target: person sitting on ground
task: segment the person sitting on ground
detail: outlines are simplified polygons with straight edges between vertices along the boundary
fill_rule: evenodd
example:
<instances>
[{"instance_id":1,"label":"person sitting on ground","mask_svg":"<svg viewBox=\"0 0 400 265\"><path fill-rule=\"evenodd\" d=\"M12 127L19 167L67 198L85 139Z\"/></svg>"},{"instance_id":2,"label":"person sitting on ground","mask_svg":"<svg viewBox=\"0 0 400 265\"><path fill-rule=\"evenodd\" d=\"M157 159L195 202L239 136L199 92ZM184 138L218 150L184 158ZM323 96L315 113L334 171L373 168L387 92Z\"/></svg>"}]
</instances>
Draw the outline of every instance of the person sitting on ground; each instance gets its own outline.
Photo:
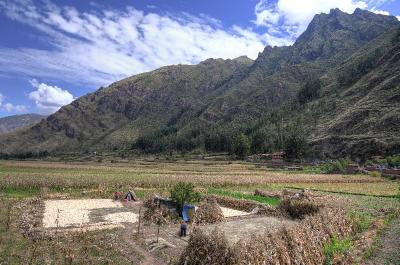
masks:
<instances>
[{"instance_id":1,"label":"person sitting on ground","mask_svg":"<svg viewBox=\"0 0 400 265\"><path fill-rule=\"evenodd\" d=\"M115 192L114 193L114 200L120 200L122 197L122 193L118 191L117 191Z\"/></svg>"},{"instance_id":2,"label":"person sitting on ground","mask_svg":"<svg viewBox=\"0 0 400 265\"><path fill-rule=\"evenodd\" d=\"M183 220L182 220L180 228L180 236L186 237L187 225L185 221Z\"/></svg>"}]
</instances>

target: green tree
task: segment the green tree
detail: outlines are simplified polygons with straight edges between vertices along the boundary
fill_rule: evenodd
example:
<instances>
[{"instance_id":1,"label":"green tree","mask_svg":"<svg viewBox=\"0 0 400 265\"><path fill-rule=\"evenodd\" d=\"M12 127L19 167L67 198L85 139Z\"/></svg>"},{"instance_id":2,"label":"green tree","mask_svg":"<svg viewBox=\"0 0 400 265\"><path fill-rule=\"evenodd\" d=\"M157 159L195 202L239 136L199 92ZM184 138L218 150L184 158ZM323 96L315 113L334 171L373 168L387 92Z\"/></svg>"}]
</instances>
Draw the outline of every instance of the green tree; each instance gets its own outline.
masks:
<instances>
[{"instance_id":1,"label":"green tree","mask_svg":"<svg viewBox=\"0 0 400 265\"><path fill-rule=\"evenodd\" d=\"M191 183L179 182L171 189L170 193L170 197L176 201L178 205L179 211L179 213L182 209L184 204L196 202L200 200L200 193L196 191L195 190L195 185Z\"/></svg>"},{"instance_id":2,"label":"green tree","mask_svg":"<svg viewBox=\"0 0 400 265\"><path fill-rule=\"evenodd\" d=\"M244 158L246 156L250 153L250 147L251 147L249 138L244 134L242 133L235 138L233 153L240 158Z\"/></svg>"},{"instance_id":3,"label":"green tree","mask_svg":"<svg viewBox=\"0 0 400 265\"><path fill-rule=\"evenodd\" d=\"M298 99L301 104L303 104L310 101L315 99L319 97L320 93L320 88L321 90L322 85L321 81L318 79L314 79L316 80L307 81L305 85L302 87L298 93Z\"/></svg>"},{"instance_id":4,"label":"green tree","mask_svg":"<svg viewBox=\"0 0 400 265\"><path fill-rule=\"evenodd\" d=\"M274 140L277 137L272 130L266 128L257 131L252 135L251 140L251 152L254 153L268 153L273 151L275 147Z\"/></svg>"},{"instance_id":5,"label":"green tree","mask_svg":"<svg viewBox=\"0 0 400 265\"><path fill-rule=\"evenodd\" d=\"M299 128L295 128L291 129L287 138L285 142L285 149L284 147L285 154L285 158L290 160L293 159L300 159L306 157L307 153L308 153L309 147L308 143L305 137L305 134L303 130Z\"/></svg>"}]
</instances>

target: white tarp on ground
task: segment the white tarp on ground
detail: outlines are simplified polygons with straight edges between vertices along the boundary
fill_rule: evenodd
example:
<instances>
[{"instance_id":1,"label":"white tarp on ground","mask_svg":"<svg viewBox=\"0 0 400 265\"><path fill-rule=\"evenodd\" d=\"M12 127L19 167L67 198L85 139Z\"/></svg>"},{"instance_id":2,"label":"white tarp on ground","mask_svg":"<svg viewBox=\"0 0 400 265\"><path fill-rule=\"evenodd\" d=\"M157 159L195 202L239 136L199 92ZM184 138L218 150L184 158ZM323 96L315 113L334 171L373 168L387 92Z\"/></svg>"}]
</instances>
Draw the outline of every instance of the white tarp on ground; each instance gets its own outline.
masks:
<instances>
[{"instance_id":1,"label":"white tarp on ground","mask_svg":"<svg viewBox=\"0 0 400 265\"><path fill-rule=\"evenodd\" d=\"M45 206L43 220L43 227L49 228L79 226L89 224L89 215L92 210L106 208L122 208L123 206L121 202L108 199L78 199L74 200L49 200L44 202ZM99 223L99 225L120 223L125 222L137 222L137 215L131 212L122 212L120 213L113 213L104 216L106 223ZM96 223L90 223L90 225L96 225Z\"/></svg>"},{"instance_id":2,"label":"white tarp on ground","mask_svg":"<svg viewBox=\"0 0 400 265\"><path fill-rule=\"evenodd\" d=\"M224 207L220 207L223 213L225 218L230 217L243 216L251 214L251 213L246 212L233 209Z\"/></svg>"}]
</instances>

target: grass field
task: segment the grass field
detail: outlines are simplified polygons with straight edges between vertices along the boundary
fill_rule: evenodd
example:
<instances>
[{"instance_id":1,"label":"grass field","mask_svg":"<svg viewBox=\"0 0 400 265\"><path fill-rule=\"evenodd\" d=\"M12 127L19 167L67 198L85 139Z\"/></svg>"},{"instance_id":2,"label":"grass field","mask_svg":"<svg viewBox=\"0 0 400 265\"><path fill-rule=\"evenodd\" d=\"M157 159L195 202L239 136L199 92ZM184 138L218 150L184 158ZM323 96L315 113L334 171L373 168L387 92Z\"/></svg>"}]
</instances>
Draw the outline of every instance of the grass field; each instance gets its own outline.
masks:
<instances>
[{"instance_id":1,"label":"grass field","mask_svg":"<svg viewBox=\"0 0 400 265\"><path fill-rule=\"evenodd\" d=\"M39 196L44 186L52 194L66 194L70 197L80 197L84 190L90 198L105 197L110 198L115 190L133 189L138 196L142 198L151 193L168 194L168 190L179 181L192 182L200 192L259 202L275 206L279 205L279 199L262 197L253 195L255 189L275 191L286 189L310 189L318 195L326 195L328 199L327 203L332 207L342 208L349 212L349 218L356 219L361 233L370 229L377 220L386 218L400 209L399 192L400 182L384 178L358 174L349 175L343 174L325 174L297 171L275 171L260 164L234 161L155 161L138 160L121 163L74 162L18 161L0 161L0 264L17 264L21 263L34 264L51 264L50 260L59 264L68 264L68 253L74 253L74 263L89 261L94 264L130 264L134 260L138 265L146 253L137 248L132 249L122 244L118 236L127 237L123 235L116 235L120 232L110 233L103 231L87 232L86 236L75 235L50 241L42 239L36 241L22 236L18 227L18 221L25 208L20 206L28 198ZM94 244L89 242L99 242Z\"/></svg>"}]
</instances>

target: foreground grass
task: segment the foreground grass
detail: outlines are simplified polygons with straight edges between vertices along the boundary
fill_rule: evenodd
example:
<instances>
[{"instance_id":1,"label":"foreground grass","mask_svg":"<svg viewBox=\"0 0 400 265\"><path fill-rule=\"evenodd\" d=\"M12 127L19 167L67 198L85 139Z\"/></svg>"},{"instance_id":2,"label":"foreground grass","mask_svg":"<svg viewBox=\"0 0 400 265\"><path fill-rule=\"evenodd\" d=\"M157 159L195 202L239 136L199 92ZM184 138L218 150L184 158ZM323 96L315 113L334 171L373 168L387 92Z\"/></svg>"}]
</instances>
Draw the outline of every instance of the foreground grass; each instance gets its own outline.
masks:
<instances>
[{"instance_id":1,"label":"foreground grass","mask_svg":"<svg viewBox=\"0 0 400 265\"><path fill-rule=\"evenodd\" d=\"M325 265L329 265L333 264L333 260L336 256L340 256L345 254L347 252L352 248L352 242L350 238L345 238L341 240L338 240L335 236L331 238L331 241L324 245L323 252L325 256Z\"/></svg>"}]
</instances>

